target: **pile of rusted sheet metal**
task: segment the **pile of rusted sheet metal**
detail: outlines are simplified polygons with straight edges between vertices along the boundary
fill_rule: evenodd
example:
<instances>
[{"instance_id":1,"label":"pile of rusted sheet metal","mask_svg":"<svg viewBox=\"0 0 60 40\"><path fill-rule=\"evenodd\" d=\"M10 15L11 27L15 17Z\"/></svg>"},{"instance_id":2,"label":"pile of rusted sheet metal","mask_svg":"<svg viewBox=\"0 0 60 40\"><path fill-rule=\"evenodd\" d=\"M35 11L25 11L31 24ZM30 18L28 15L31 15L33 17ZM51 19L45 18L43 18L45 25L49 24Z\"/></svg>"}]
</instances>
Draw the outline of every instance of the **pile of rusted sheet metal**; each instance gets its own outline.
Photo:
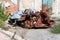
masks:
<instances>
[{"instance_id":1,"label":"pile of rusted sheet metal","mask_svg":"<svg viewBox=\"0 0 60 40\"><path fill-rule=\"evenodd\" d=\"M37 11L34 10L34 11L27 9L23 12L22 16L21 14L19 19L18 17L18 21L15 17L15 19L11 19L10 17L9 23L15 24L14 23L22 27L27 28L40 28L47 27L45 28L52 26L50 25L54 24L54 21L50 19L49 12L49 10L45 10Z\"/></svg>"}]
</instances>

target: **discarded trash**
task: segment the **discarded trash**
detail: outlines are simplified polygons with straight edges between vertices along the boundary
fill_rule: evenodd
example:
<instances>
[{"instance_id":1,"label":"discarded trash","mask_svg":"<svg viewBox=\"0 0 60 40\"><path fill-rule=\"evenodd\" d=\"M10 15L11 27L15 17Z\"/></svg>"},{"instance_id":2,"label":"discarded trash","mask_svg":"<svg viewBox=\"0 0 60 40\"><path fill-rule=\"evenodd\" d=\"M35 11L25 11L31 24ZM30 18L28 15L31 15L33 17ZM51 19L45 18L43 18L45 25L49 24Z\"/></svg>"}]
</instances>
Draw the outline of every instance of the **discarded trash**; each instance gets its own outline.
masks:
<instances>
[{"instance_id":1,"label":"discarded trash","mask_svg":"<svg viewBox=\"0 0 60 40\"><path fill-rule=\"evenodd\" d=\"M48 10L43 10L39 12L40 11L30 10L32 9L27 9L24 11L21 10L19 11L15 14L10 17L9 23L13 23L14 20L14 23L16 19L16 24L23 27L30 28L35 28L44 27L48 27L52 25L53 23L54 25L54 21L52 20L50 20L50 18L48 14Z\"/></svg>"}]
</instances>

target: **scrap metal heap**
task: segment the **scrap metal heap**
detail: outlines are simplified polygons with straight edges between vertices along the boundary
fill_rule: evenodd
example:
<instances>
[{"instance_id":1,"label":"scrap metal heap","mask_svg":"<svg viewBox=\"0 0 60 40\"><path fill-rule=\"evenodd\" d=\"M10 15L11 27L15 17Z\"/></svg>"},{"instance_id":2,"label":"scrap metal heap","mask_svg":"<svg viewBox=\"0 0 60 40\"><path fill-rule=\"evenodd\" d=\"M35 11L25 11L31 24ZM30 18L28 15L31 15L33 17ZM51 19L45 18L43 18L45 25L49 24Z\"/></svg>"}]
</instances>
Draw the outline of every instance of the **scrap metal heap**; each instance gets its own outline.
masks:
<instances>
[{"instance_id":1,"label":"scrap metal heap","mask_svg":"<svg viewBox=\"0 0 60 40\"><path fill-rule=\"evenodd\" d=\"M54 25L54 21L52 20L50 20L49 11L47 10L42 10L39 12L40 11L32 12L27 13L26 10L25 11L21 17L17 22L16 20L16 24L22 27L27 28L39 28L46 27L50 27L53 23ZM12 21L12 20L11 19L11 21Z\"/></svg>"}]
</instances>

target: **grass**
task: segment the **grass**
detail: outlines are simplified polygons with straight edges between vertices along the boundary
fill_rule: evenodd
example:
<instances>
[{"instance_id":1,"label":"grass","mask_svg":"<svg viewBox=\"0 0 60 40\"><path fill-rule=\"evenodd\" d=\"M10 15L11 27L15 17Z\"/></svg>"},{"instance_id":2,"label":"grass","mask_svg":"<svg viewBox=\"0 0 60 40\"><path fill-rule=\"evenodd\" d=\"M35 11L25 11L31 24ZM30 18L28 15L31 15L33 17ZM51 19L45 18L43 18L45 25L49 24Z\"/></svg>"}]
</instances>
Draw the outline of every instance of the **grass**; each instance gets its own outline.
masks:
<instances>
[{"instance_id":1,"label":"grass","mask_svg":"<svg viewBox=\"0 0 60 40\"><path fill-rule=\"evenodd\" d=\"M7 19L8 18L5 14L5 10L4 6L1 6L4 4L0 3L0 28L3 28L5 24L5 22Z\"/></svg>"},{"instance_id":2,"label":"grass","mask_svg":"<svg viewBox=\"0 0 60 40\"><path fill-rule=\"evenodd\" d=\"M4 21L6 21L8 17L5 15L5 10L4 5L3 7L1 2L0 4L0 19Z\"/></svg>"},{"instance_id":3,"label":"grass","mask_svg":"<svg viewBox=\"0 0 60 40\"><path fill-rule=\"evenodd\" d=\"M0 20L0 28L3 28L5 24L4 25L4 21Z\"/></svg>"},{"instance_id":4,"label":"grass","mask_svg":"<svg viewBox=\"0 0 60 40\"><path fill-rule=\"evenodd\" d=\"M55 26L51 28L50 31L52 33L56 34L60 34L60 24L56 24L58 25L53 25Z\"/></svg>"},{"instance_id":5,"label":"grass","mask_svg":"<svg viewBox=\"0 0 60 40\"><path fill-rule=\"evenodd\" d=\"M4 14L0 13L0 18L2 21L6 21L8 17Z\"/></svg>"}]
</instances>

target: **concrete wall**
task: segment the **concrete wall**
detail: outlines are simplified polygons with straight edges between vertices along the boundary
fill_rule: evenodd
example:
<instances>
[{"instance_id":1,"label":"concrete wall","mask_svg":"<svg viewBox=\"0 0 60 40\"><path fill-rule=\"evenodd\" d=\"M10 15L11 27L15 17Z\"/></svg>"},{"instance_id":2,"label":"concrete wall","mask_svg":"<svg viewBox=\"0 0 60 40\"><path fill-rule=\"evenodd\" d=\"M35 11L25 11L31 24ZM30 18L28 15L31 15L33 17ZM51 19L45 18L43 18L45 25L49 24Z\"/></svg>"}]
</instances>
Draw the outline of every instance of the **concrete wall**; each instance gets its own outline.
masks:
<instances>
[{"instance_id":1,"label":"concrete wall","mask_svg":"<svg viewBox=\"0 0 60 40\"><path fill-rule=\"evenodd\" d=\"M60 17L60 0L55 0L53 3L52 10L53 8L52 13L55 13L51 16L56 17Z\"/></svg>"},{"instance_id":2,"label":"concrete wall","mask_svg":"<svg viewBox=\"0 0 60 40\"><path fill-rule=\"evenodd\" d=\"M26 9L32 8L37 10L41 10L42 0L20 0L20 4L19 2L20 6L19 5L20 8L18 9L23 9L21 10Z\"/></svg>"},{"instance_id":3,"label":"concrete wall","mask_svg":"<svg viewBox=\"0 0 60 40\"><path fill-rule=\"evenodd\" d=\"M0 0L0 3L4 2L2 1L4 0Z\"/></svg>"},{"instance_id":4,"label":"concrete wall","mask_svg":"<svg viewBox=\"0 0 60 40\"><path fill-rule=\"evenodd\" d=\"M29 9L30 8L38 10L41 10L42 4L42 0L19 0L19 10ZM52 13L55 13L51 16L56 17L60 17L60 0L53 0L52 10L53 8ZM18 5L17 0L13 0L11 1L17 5L17 3ZM0 2L1 2L1 1L0 0Z\"/></svg>"}]
</instances>

